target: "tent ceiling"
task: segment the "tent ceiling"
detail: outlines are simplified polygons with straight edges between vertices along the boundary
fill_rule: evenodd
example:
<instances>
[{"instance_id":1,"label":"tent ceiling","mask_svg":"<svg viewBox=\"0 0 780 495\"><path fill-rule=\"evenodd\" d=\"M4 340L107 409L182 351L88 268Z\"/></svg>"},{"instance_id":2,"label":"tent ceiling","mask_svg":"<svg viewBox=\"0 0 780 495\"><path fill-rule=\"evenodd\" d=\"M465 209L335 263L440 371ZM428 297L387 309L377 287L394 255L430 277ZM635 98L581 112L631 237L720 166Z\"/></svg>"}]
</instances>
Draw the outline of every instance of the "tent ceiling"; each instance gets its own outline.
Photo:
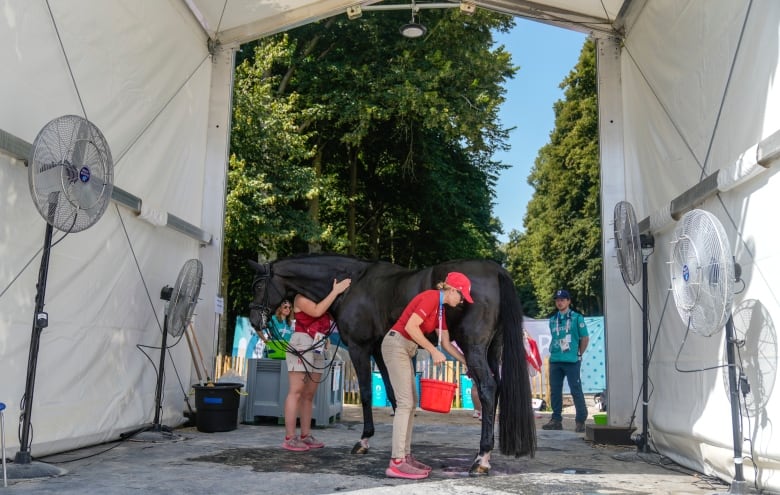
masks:
<instances>
[{"instance_id":1,"label":"tent ceiling","mask_svg":"<svg viewBox=\"0 0 780 495\"><path fill-rule=\"evenodd\" d=\"M183 0L211 39L218 39L222 44L243 43L335 15L344 14L347 8L354 5L391 4L412 5L402 0L394 2L341 0L225 0L221 1L207 0ZM517 0L475 0L475 4L479 7L509 14L583 32L610 34L621 31L623 16L631 4L644 4L645 0L541 0L537 1ZM459 3L454 0L440 0L434 3ZM416 1L419 6L434 2Z\"/></svg>"}]
</instances>

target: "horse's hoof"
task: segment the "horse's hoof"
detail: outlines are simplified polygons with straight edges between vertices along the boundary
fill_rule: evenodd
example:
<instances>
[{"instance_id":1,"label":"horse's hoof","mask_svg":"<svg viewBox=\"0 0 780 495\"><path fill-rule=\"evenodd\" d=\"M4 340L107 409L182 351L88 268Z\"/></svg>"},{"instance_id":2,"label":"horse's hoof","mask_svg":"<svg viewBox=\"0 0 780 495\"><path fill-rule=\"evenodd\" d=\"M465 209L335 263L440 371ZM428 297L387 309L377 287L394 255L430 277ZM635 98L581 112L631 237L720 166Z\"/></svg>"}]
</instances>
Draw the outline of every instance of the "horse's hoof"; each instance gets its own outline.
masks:
<instances>
[{"instance_id":1,"label":"horse's hoof","mask_svg":"<svg viewBox=\"0 0 780 495\"><path fill-rule=\"evenodd\" d=\"M368 448L364 446L361 442L357 442L353 447L351 453L354 454L364 454L368 453Z\"/></svg>"},{"instance_id":2,"label":"horse's hoof","mask_svg":"<svg viewBox=\"0 0 780 495\"><path fill-rule=\"evenodd\" d=\"M486 467L480 465L479 461L475 461L472 465L468 473L470 477L475 477L486 476L489 474L490 468Z\"/></svg>"}]
</instances>

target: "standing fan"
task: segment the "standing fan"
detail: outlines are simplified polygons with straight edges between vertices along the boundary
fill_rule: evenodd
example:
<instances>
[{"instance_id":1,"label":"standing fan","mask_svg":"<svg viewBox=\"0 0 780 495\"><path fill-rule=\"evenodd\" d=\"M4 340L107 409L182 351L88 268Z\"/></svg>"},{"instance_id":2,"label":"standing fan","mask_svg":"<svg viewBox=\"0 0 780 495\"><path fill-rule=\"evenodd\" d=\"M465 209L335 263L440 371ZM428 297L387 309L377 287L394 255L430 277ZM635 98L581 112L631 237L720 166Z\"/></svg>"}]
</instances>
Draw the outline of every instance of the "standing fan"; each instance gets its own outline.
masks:
<instances>
[{"instance_id":1,"label":"standing fan","mask_svg":"<svg viewBox=\"0 0 780 495\"><path fill-rule=\"evenodd\" d=\"M724 228L716 217L707 211L694 209L683 216L675 230L670 272L675 303L682 319L693 332L709 338L726 326L725 339L728 367L729 394L731 401L731 408L735 475L731 485L730 493L743 493L745 482L742 466L742 438L739 395L737 381L735 355L735 334L732 313L733 292L738 266L734 261Z\"/></svg>"},{"instance_id":2,"label":"standing fan","mask_svg":"<svg viewBox=\"0 0 780 495\"><path fill-rule=\"evenodd\" d=\"M201 262L197 259L189 259L180 270L174 289L166 285L161 291L161 299L166 301L164 324L157 377L155 400L155 414L153 424L144 432L134 438L138 440L155 440L160 438L169 439L173 438L170 427L161 426L162 402L162 392L164 385L164 374L165 356L167 349L167 336L179 337L184 333L191 320L197 302L202 281L203 267ZM144 434L151 432L151 436Z\"/></svg>"},{"instance_id":3,"label":"standing fan","mask_svg":"<svg viewBox=\"0 0 780 495\"><path fill-rule=\"evenodd\" d=\"M645 453L649 453L648 422L648 399L649 343L648 288L647 261L652 251L648 251L645 256L642 249L651 249L655 246L653 236L640 235L633 207L629 202L619 201L614 208L614 234L618 263L624 282L628 285L635 285L641 277L642 281L643 351L643 367L642 390L643 399L642 422L642 432L637 444L639 450ZM642 268L640 274L639 267L640 263Z\"/></svg>"},{"instance_id":4,"label":"standing fan","mask_svg":"<svg viewBox=\"0 0 780 495\"><path fill-rule=\"evenodd\" d=\"M69 233L85 230L98 221L108 207L113 187L113 162L107 142L98 128L84 118L74 115L66 115L51 120L40 131L34 141L28 167L28 179L30 191L38 211L47 223L39 273L24 396L21 405L20 448L15 457L11 477L37 477L61 474L63 470L37 462L33 465L30 450L32 426L31 421L35 378L41 333L48 325L48 315L44 310L46 285L53 232L53 228ZM12 473L18 469L24 473Z\"/></svg>"}]
</instances>

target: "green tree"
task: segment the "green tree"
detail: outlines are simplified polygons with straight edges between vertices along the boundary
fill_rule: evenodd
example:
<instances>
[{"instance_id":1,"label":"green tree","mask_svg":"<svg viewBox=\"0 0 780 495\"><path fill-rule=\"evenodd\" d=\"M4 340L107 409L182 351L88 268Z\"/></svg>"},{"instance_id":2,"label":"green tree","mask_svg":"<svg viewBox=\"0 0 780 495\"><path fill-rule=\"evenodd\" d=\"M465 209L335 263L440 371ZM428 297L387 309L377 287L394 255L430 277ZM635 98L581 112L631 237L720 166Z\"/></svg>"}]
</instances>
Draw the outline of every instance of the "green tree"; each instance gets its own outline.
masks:
<instances>
[{"instance_id":1,"label":"green tree","mask_svg":"<svg viewBox=\"0 0 780 495\"><path fill-rule=\"evenodd\" d=\"M555 126L550 136L550 142L540 150L528 180L536 191L529 202L524 220L525 234L519 237L515 247L523 251L523 258L515 262L533 282L538 309L537 317L549 314L554 308L552 294L558 288L566 288L572 293L573 305L590 315L603 315L602 260L601 244L597 85L594 41L588 40L584 45L577 64L560 85L564 90L564 99L554 103Z\"/></svg>"},{"instance_id":2,"label":"green tree","mask_svg":"<svg viewBox=\"0 0 780 495\"><path fill-rule=\"evenodd\" d=\"M476 16L464 17L455 8L424 13L429 35L416 41L400 37L397 26L409 20L398 12L365 14L358 22L339 16L260 40L243 47L237 59L226 222L226 265L224 272L229 281L228 322L243 313L252 295L246 259L322 250L390 260L413 268L455 258L501 258L496 237L502 226L492 215L496 179L504 166L490 159L495 151L506 147L507 133L496 117L504 96L503 82L517 71L503 47L493 47L491 30L506 31L513 25L512 17L480 11Z\"/></svg>"},{"instance_id":3,"label":"green tree","mask_svg":"<svg viewBox=\"0 0 780 495\"><path fill-rule=\"evenodd\" d=\"M320 172L334 188L317 196L319 221L328 226L333 236L331 247L359 256L389 259L412 267L454 257L497 257L495 236L501 228L491 216L495 179L503 166L489 159L508 137L497 121L497 111L503 100L503 81L515 73L508 54L501 49L491 50L491 29L506 29L513 23L510 17L487 14L466 18L454 11L425 14L430 34L422 40L408 40L398 35L398 26L406 20L399 13L376 13L352 22L341 16L290 31L288 35L295 48L289 64L283 71L281 92L299 94L301 105L312 116L304 129L315 129Z\"/></svg>"},{"instance_id":4,"label":"green tree","mask_svg":"<svg viewBox=\"0 0 780 495\"><path fill-rule=\"evenodd\" d=\"M532 254L532 250L527 248L528 242L526 234L514 230L510 233L508 242L504 247L506 258L505 266L511 275L519 296L522 302L524 314L533 318L539 318L543 316L537 300L533 279L530 275L533 261Z\"/></svg>"}]
</instances>

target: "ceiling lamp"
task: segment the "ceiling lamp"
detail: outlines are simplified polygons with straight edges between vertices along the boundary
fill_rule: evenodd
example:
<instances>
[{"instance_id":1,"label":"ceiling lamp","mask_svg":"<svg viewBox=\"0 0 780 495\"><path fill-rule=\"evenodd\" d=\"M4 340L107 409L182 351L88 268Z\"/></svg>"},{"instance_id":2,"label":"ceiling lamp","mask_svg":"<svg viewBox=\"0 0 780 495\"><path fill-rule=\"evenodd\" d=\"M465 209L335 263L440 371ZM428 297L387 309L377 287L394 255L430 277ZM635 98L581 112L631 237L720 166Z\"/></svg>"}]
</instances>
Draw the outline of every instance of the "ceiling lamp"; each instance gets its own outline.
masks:
<instances>
[{"instance_id":1,"label":"ceiling lamp","mask_svg":"<svg viewBox=\"0 0 780 495\"><path fill-rule=\"evenodd\" d=\"M400 27L400 32L404 37L411 38L417 38L422 36L426 34L427 30L425 26L421 24L416 22L415 16L419 9L415 4L413 0L411 5L412 13L411 22Z\"/></svg>"}]
</instances>

